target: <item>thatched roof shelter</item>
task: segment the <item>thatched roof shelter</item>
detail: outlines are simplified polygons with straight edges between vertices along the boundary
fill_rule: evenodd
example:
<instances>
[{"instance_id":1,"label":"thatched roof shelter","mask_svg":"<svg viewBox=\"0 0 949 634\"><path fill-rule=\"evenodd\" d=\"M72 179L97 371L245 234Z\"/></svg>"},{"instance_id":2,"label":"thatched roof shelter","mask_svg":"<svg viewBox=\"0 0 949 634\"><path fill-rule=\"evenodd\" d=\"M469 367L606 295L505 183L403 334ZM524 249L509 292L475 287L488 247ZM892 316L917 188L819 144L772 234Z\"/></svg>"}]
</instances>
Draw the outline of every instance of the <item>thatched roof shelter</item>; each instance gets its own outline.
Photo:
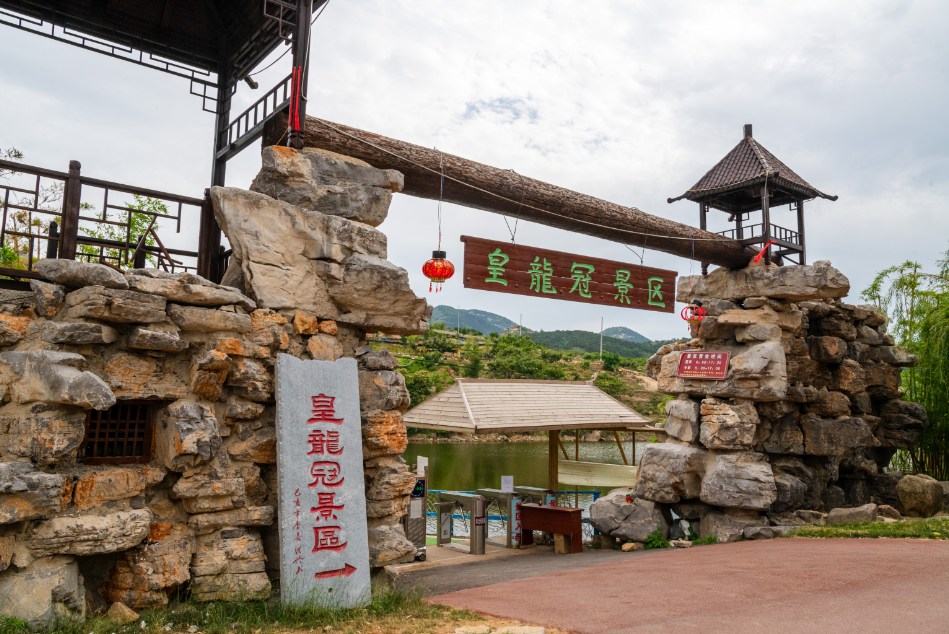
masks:
<instances>
[{"instance_id":1,"label":"thatched roof shelter","mask_svg":"<svg viewBox=\"0 0 949 634\"><path fill-rule=\"evenodd\" d=\"M546 431L645 428L651 421L599 389L590 381L503 380L487 379L457 379L454 385L407 412L402 419L406 426L464 433L482 434Z\"/></svg>"}]
</instances>

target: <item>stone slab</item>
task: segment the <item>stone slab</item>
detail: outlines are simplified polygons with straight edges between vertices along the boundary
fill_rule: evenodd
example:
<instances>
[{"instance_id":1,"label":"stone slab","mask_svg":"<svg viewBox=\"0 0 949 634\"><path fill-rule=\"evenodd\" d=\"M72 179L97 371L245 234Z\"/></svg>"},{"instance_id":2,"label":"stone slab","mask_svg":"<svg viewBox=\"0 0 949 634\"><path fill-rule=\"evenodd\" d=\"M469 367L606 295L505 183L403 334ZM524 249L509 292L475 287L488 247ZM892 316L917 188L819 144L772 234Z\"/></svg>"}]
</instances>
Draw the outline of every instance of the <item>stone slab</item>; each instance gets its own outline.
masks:
<instances>
[{"instance_id":1,"label":"stone slab","mask_svg":"<svg viewBox=\"0 0 949 634\"><path fill-rule=\"evenodd\" d=\"M281 585L283 601L290 604L316 600L343 607L369 604L370 596L369 555L357 366L356 359L345 358L334 361L303 361L286 354L278 354L276 362L276 414Z\"/></svg>"}]
</instances>

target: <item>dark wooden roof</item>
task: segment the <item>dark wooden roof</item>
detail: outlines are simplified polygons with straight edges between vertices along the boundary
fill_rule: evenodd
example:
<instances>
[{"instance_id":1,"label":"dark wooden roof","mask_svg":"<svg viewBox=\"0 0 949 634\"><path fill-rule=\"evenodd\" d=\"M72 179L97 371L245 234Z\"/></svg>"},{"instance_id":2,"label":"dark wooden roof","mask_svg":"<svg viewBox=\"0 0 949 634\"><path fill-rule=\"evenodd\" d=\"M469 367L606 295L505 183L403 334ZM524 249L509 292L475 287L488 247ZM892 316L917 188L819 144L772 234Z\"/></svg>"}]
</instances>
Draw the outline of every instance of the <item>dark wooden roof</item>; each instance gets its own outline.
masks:
<instances>
[{"instance_id":1,"label":"dark wooden roof","mask_svg":"<svg viewBox=\"0 0 949 634\"><path fill-rule=\"evenodd\" d=\"M669 204L684 198L698 202L707 202L710 206L730 213L752 211L761 209L760 190L766 181L771 195L770 207L777 206L800 200L805 200L819 197L834 201L838 197L827 195L815 188L766 149L749 134L742 139L728 154L705 174L694 186L678 197L668 199Z\"/></svg>"},{"instance_id":2,"label":"dark wooden roof","mask_svg":"<svg viewBox=\"0 0 949 634\"><path fill-rule=\"evenodd\" d=\"M71 32L93 37L175 62L218 73L222 62L230 63L238 80L278 46L282 39L277 32L277 22L264 16L264 0L0 0L0 9L5 9L64 28ZM313 2L314 11L324 4L326 0Z\"/></svg>"}]
</instances>

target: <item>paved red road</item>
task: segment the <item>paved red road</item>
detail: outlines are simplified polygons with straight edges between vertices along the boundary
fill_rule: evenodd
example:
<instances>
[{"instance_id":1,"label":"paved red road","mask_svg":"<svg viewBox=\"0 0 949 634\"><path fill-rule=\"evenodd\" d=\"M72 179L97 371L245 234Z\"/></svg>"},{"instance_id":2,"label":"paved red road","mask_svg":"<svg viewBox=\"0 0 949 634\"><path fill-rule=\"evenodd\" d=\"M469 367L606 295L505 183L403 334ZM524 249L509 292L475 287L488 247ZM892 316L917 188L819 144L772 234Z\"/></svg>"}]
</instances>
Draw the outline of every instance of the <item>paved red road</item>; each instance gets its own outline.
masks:
<instances>
[{"instance_id":1,"label":"paved red road","mask_svg":"<svg viewBox=\"0 0 949 634\"><path fill-rule=\"evenodd\" d=\"M790 538L646 553L623 560L474 588L433 597L433 602L585 634L725 632L729 634L874 633L949 632L949 543L925 540Z\"/></svg>"}]
</instances>

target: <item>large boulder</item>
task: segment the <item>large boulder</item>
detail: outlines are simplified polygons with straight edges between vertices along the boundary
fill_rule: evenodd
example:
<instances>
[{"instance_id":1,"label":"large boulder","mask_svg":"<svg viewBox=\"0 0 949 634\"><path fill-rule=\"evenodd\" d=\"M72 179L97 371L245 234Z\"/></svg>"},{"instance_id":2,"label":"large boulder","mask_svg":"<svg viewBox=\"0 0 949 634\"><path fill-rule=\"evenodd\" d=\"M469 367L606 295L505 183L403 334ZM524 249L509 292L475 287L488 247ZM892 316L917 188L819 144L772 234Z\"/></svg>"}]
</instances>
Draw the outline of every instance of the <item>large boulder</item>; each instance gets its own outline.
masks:
<instances>
[{"instance_id":1,"label":"large boulder","mask_svg":"<svg viewBox=\"0 0 949 634\"><path fill-rule=\"evenodd\" d=\"M123 353L119 353L110 358L104 369L106 381L119 399L146 399L177 400L191 395L188 382L179 376L172 362L154 358Z\"/></svg>"},{"instance_id":2,"label":"large boulder","mask_svg":"<svg viewBox=\"0 0 949 634\"><path fill-rule=\"evenodd\" d=\"M402 525L400 524L373 527L368 529L368 539L370 567L380 567L393 564L413 561L416 553L416 548L406 537Z\"/></svg>"},{"instance_id":3,"label":"large boulder","mask_svg":"<svg viewBox=\"0 0 949 634\"><path fill-rule=\"evenodd\" d=\"M165 321L166 298L134 291L113 289L100 286L88 286L67 294L64 302L68 308L66 315L71 318L91 318L116 323L151 323Z\"/></svg>"},{"instance_id":4,"label":"large boulder","mask_svg":"<svg viewBox=\"0 0 949 634\"><path fill-rule=\"evenodd\" d=\"M110 572L108 581L100 588L100 593L109 602L122 602L133 609L160 608L168 605L170 592L190 579L190 563L196 548L195 535L186 525L160 522L152 524L145 543L121 554Z\"/></svg>"},{"instance_id":5,"label":"large boulder","mask_svg":"<svg viewBox=\"0 0 949 634\"><path fill-rule=\"evenodd\" d=\"M42 403L33 403L21 405L11 403L0 408L0 453L7 453L22 458L27 458L44 467L59 464L66 464L74 461L78 449L85 435L86 411L79 407Z\"/></svg>"},{"instance_id":6,"label":"large boulder","mask_svg":"<svg viewBox=\"0 0 949 634\"><path fill-rule=\"evenodd\" d=\"M830 420L823 419L813 414L807 414L801 417L800 422L805 441L805 453L810 455L827 456L841 456L851 450L861 447L874 447L879 445L879 441L874 437L869 427L862 418L847 417Z\"/></svg>"},{"instance_id":7,"label":"large boulder","mask_svg":"<svg viewBox=\"0 0 949 634\"><path fill-rule=\"evenodd\" d=\"M402 414L397 411L372 410L365 413L362 417L363 460L377 457L401 455L407 447L408 441L406 428L402 421Z\"/></svg>"},{"instance_id":8,"label":"large boulder","mask_svg":"<svg viewBox=\"0 0 949 634\"><path fill-rule=\"evenodd\" d=\"M404 177L399 171L377 169L360 160L316 148L306 148L298 151L288 147L273 146L262 149L262 166L250 189L301 208L360 222L375 227L382 223L387 215L392 193L401 191L404 185Z\"/></svg>"},{"instance_id":9,"label":"large boulder","mask_svg":"<svg viewBox=\"0 0 949 634\"><path fill-rule=\"evenodd\" d=\"M867 480L868 488L873 502L879 505L888 505L902 512L902 508L897 489L899 482L904 476L903 472L889 471L870 476Z\"/></svg>"},{"instance_id":10,"label":"large boulder","mask_svg":"<svg viewBox=\"0 0 949 634\"><path fill-rule=\"evenodd\" d=\"M168 416L166 424L156 425L155 430L158 457L169 470L182 472L208 462L217 454L222 442L218 428L218 422L211 407L189 400L179 400L168 406Z\"/></svg>"},{"instance_id":11,"label":"large boulder","mask_svg":"<svg viewBox=\"0 0 949 634\"><path fill-rule=\"evenodd\" d=\"M602 534L609 535L620 526L620 525L633 510L633 504L626 501L627 497L635 494L632 488L621 488L612 490L608 494L597 499L589 508L591 525Z\"/></svg>"},{"instance_id":12,"label":"large boulder","mask_svg":"<svg viewBox=\"0 0 949 634\"><path fill-rule=\"evenodd\" d=\"M763 439L762 447L767 453L782 454L804 454L804 436L799 424L800 414L795 410L778 419L771 422L768 435Z\"/></svg>"},{"instance_id":13,"label":"large boulder","mask_svg":"<svg viewBox=\"0 0 949 634\"><path fill-rule=\"evenodd\" d=\"M32 519L48 517L65 506L64 499L66 480L63 475L38 472L30 462L2 462L0 466L0 524L7 524Z\"/></svg>"},{"instance_id":14,"label":"large boulder","mask_svg":"<svg viewBox=\"0 0 949 634\"><path fill-rule=\"evenodd\" d=\"M43 341L49 343L59 343L71 345L107 344L114 343L118 338L118 332L112 327L102 324L87 322L55 322L49 321L44 324L42 336Z\"/></svg>"},{"instance_id":15,"label":"large boulder","mask_svg":"<svg viewBox=\"0 0 949 634\"><path fill-rule=\"evenodd\" d=\"M405 411L411 404L410 396L405 384L405 377L400 373L387 370L378 370L374 371L362 371L358 373L360 404L361 411L382 410L394 410Z\"/></svg>"},{"instance_id":16,"label":"large boulder","mask_svg":"<svg viewBox=\"0 0 949 634\"><path fill-rule=\"evenodd\" d=\"M844 297L848 294L850 287L849 279L825 261L819 261L812 265L780 267L773 264L748 267L736 270L721 268L715 269L707 275L683 276L678 279L676 297L677 301L685 303L705 297L712 297L740 302L749 297L763 297L787 299L793 301L811 300Z\"/></svg>"},{"instance_id":17,"label":"large boulder","mask_svg":"<svg viewBox=\"0 0 949 634\"><path fill-rule=\"evenodd\" d=\"M191 578L190 593L192 598L198 601L249 601L269 598L271 585L265 571L266 559L259 534L240 528L219 530L197 537L196 552L191 561Z\"/></svg>"},{"instance_id":18,"label":"large boulder","mask_svg":"<svg viewBox=\"0 0 949 634\"><path fill-rule=\"evenodd\" d=\"M767 517L752 511L745 511L737 509L727 509L724 511L714 510L705 515L699 523L699 537L703 539L710 536L715 537L718 543L727 543L740 541L743 537L746 528L759 527L765 527L769 525L769 521Z\"/></svg>"},{"instance_id":19,"label":"large boulder","mask_svg":"<svg viewBox=\"0 0 949 634\"><path fill-rule=\"evenodd\" d=\"M776 499L772 505L771 510L776 513L780 513L797 510L805 504L807 489L807 485L800 479L790 474L784 473L774 473L774 479L776 490Z\"/></svg>"},{"instance_id":20,"label":"large boulder","mask_svg":"<svg viewBox=\"0 0 949 634\"><path fill-rule=\"evenodd\" d=\"M275 509L271 506L254 506L209 513L194 514L189 520L188 525L197 535L207 534L219 529L230 527L263 526L270 526L273 522Z\"/></svg>"},{"instance_id":21,"label":"large boulder","mask_svg":"<svg viewBox=\"0 0 949 634\"><path fill-rule=\"evenodd\" d=\"M129 289L128 283L121 273L111 267L101 264L85 262L77 260L55 259L41 259L36 262L34 268L45 278L55 283L74 289L89 286L99 286L115 289Z\"/></svg>"},{"instance_id":22,"label":"large boulder","mask_svg":"<svg viewBox=\"0 0 949 634\"><path fill-rule=\"evenodd\" d=\"M753 402L734 398L730 403L713 398L705 398L701 405L701 425L700 440L703 445L710 449L750 450L754 442L756 429L760 421Z\"/></svg>"},{"instance_id":23,"label":"large boulder","mask_svg":"<svg viewBox=\"0 0 949 634\"><path fill-rule=\"evenodd\" d=\"M712 505L753 510L767 510L777 498L777 491L771 466L764 454L747 452L735 454L720 454L703 478L700 497L702 501Z\"/></svg>"},{"instance_id":24,"label":"large boulder","mask_svg":"<svg viewBox=\"0 0 949 634\"><path fill-rule=\"evenodd\" d=\"M70 556L54 556L35 559L26 568L18 569L13 566L0 574L0 614L26 622L29 628L35 631L51 629L60 618L67 617L80 620L85 616L86 596L83 577L80 573L77 558Z\"/></svg>"},{"instance_id":25,"label":"large boulder","mask_svg":"<svg viewBox=\"0 0 949 634\"><path fill-rule=\"evenodd\" d=\"M652 501L643 499L636 499L635 503L628 505L633 508L616 529L611 532L611 536L637 542L644 542L649 535L659 529L664 538L668 538L669 527L658 504Z\"/></svg>"},{"instance_id":26,"label":"large boulder","mask_svg":"<svg viewBox=\"0 0 949 634\"><path fill-rule=\"evenodd\" d=\"M710 460L709 454L704 450L668 443L646 445L640 460L636 490L636 497L657 502L670 503L678 502L682 499L698 498L702 487L702 480Z\"/></svg>"},{"instance_id":27,"label":"large boulder","mask_svg":"<svg viewBox=\"0 0 949 634\"><path fill-rule=\"evenodd\" d=\"M174 273L147 268L126 270L125 277L131 290L164 297L172 303L202 306L212 306L235 305L240 306L246 310L252 310L257 307L254 302L236 289L213 283L200 276L188 272Z\"/></svg>"},{"instance_id":28,"label":"large boulder","mask_svg":"<svg viewBox=\"0 0 949 634\"><path fill-rule=\"evenodd\" d=\"M685 394L681 394L677 399L667 402L664 409L666 416L663 428L668 435L688 443L694 443L698 442L700 430L700 405L698 401L691 399Z\"/></svg>"},{"instance_id":29,"label":"large boulder","mask_svg":"<svg viewBox=\"0 0 949 634\"><path fill-rule=\"evenodd\" d=\"M179 479L171 490L171 497L183 500L182 504L186 512L193 514L202 513L210 513L244 507L247 501L247 488L244 480L239 474L222 470L214 470L209 473L205 473Z\"/></svg>"},{"instance_id":30,"label":"large boulder","mask_svg":"<svg viewBox=\"0 0 949 634\"><path fill-rule=\"evenodd\" d=\"M15 403L25 403L39 400L48 403L59 403L100 410L105 410L115 404L116 397L104 381L92 373L79 370L86 362L84 356L73 353L37 350L35 351L10 351L0 354L0 361L9 365L15 377L12 386L11 395Z\"/></svg>"},{"instance_id":31,"label":"large boulder","mask_svg":"<svg viewBox=\"0 0 949 634\"><path fill-rule=\"evenodd\" d=\"M73 476L72 502L75 509L82 511L117 500L128 499L142 495L148 487L161 483L167 473L166 468L151 464L134 467L98 467L88 468Z\"/></svg>"},{"instance_id":32,"label":"large boulder","mask_svg":"<svg viewBox=\"0 0 949 634\"><path fill-rule=\"evenodd\" d=\"M858 523L873 522L877 520L877 511L878 505L870 503L854 508L835 508L829 511L826 520L826 525L831 526L836 525Z\"/></svg>"},{"instance_id":33,"label":"large boulder","mask_svg":"<svg viewBox=\"0 0 949 634\"><path fill-rule=\"evenodd\" d=\"M671 352L662 357L660 370L657 377L659 391L668 394L687 394L691 396L712 396L720 398L730 398L751 399L757 401L777 401L786 398L788 386L786 357L781 343L773 341L750 346L738 344L727 344L717 345L715 351L726 351L731 352L726 380L716 381L682 378L676 376L678 363L683 351Z\"/></svg>"},{"instance_id":34,"label":"large boulder","mask_svg":"<svg viewBox=\"0 0 949 634\"><path fill-rule=\"evenodd\" d=\"M943 507L943 489L939 482L927 475L920 474L916 475L907 475L900 479L896 487L896 491L899 498L902 514L914 517L930 517L940 512Z\"/></svg>"},{"instance_id":35,"label":"large boulder","mask_svg":"<svg viewBox=\"0 0 949 634\"><path fill-rule=\"evenodd\" d=\"M216 218L232 244L235 259L240 265L248 291L263 308L302 310L317 318L341 321L375 331L379 330L403 334L419 334L427 331L429 310L426 301L415 296L408 284L408 272L386 261L386 235L362 223L299 208L264 195L234 188L215 187L210 190Z\"/></svg>"},{"instance_id":36,"label":"large boulder","mask_svg":"<svg viewBox=\"0 0 949 634\"><path fill-rule=\"evenodd\" d=\"M153 515L147 508L102 515L58 516L35 525L29 532L29 547L34 557L43 557L57 554L80 555L89 555L124 551L142 542L148 533Z\"/></svg>"},{"instance_id":37,"label":"large boulder","mask_svg":"<svg viewBox=\"0 0 949 634\"><path fill-rule=\"evenodd\" d=\"M900 449L907 449L915 445L919 440L919 431L927 427L929 423L927 411L922 405L909 401L893 400L884 404L880 409L880 425L875 432L875 436L880 440L883 446Z\"/></svg>"}]
</instances>

